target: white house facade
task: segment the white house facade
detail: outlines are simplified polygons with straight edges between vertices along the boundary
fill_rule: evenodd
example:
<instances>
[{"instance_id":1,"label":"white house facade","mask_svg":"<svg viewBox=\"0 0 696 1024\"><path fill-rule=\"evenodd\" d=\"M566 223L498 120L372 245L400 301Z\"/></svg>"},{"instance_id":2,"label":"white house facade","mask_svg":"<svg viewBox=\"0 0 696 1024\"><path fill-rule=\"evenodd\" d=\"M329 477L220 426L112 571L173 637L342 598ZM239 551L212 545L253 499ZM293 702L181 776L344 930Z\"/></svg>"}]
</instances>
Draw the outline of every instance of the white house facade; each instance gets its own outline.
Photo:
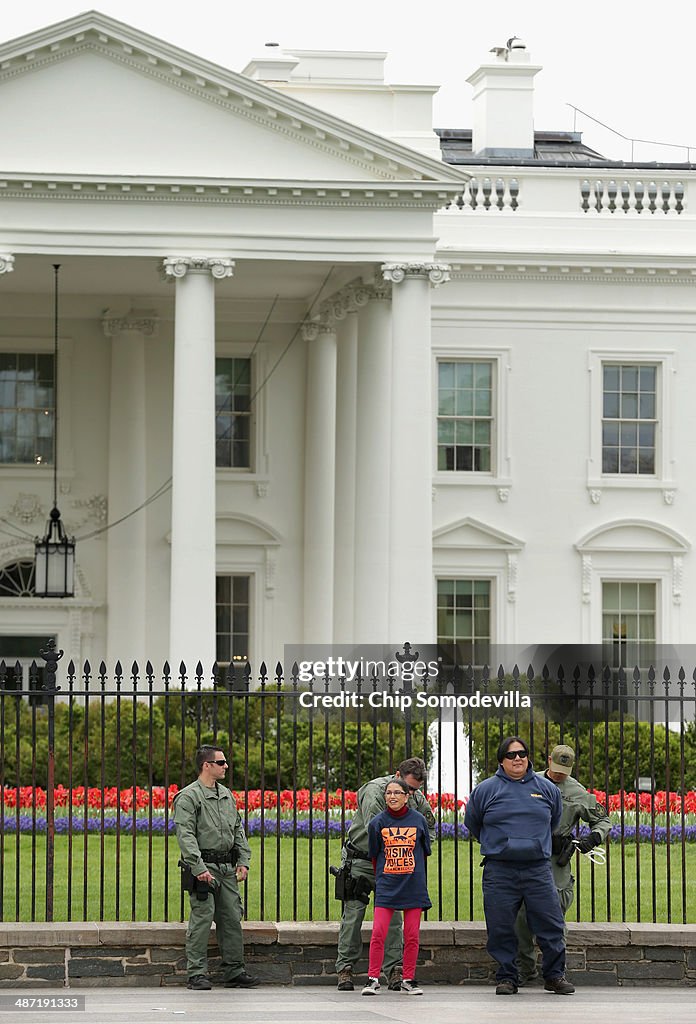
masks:
<instances>
[{"instance_id":1,"label":"white house facade","mask_svg":"<svg viewBox=\"0 0 696 1024\"><path fill-rule=\"evenodd\" d=\"M74 661L144 664L282 660L284 644L455 643L461 660L481 664L493 644L687 644L696 615L696 563L692 549L695 488L696 245L691 208L696 168L611 164L573 137L533 131L533 80L539 69L516 44L471 74L476 110L472 131L432 131L432 87L385 85L382 54L297 52L253 61L238 75L93 11L0 47L0 659L26 661L50 635ZM40 599L33 591L34 536L42 534L53 502L54 470L61 518L76 542L75 596Z\"/></svg>"}]
</instances>

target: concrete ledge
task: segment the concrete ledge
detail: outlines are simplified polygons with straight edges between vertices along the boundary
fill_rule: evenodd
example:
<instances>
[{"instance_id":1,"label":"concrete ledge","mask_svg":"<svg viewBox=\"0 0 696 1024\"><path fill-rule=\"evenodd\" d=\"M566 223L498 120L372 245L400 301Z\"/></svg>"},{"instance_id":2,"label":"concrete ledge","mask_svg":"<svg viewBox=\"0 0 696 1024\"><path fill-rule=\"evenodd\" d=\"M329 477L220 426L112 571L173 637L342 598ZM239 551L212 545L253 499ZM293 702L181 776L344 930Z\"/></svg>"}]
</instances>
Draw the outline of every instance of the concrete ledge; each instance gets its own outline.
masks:
<instances>
[{"instance_id":1,"label":"concrete ledge","mask_svg":"<svg viewBox=\"0 0 696 1024\"><path fill-rule=\"evenodd\" d=\"M421 923L420 936L420 946L450 946L454 945L454 922L434 922L426 921Z\"/></svg>"},{"instance_id":2,"label":"concrete ledge","mask_svg":"<svg viewBox=\"0 0 696 1024\"><path fill-rule=\"evenodd\" d=\"M60 922L53 924L37 922L35 923L0 923L0 948L28 946L32 947L47 946L98 945L100 924L87 922Z\"/></svg>"},{"instance_id":3,"label":"concrete ledge","mask_svg":"<svg viewBox=\"0 0 696 1024\"><path fill-rule=\"evenodd\" d=\"M109 946L113 945L150 946L178 946L184 944L187 924L183 922L103 922L98 925L98 944Z\"/></svg>"},{"instance_id":4,"label":"concrete ledge","mask_svg":"<svg viewBox=\"0 0 696 1024\"><path fill-rule=\"evenodd\" d=\"M336 945L338 940L339 922L279 922L274 926L277 931L277 941L279 945ZM245 944L247 941L245 924L244 929ZM371 926L367 941L371 932Z\"/></svg>"},{"instance_id":5,"label":"concrete ledge","mask_svg":"<svg viewBox=\"0 0 696 1024\"><path fill-rule=\"evenodd\" d=\"M485 923L481 922L453 922L453 928L454 944L458 946L462 945L469 946L485 946L487 939L487 934Z\"/></svg>"},{"instance_id":6,"label":"concrete ledge","mask_svg":"<svg viewBox=\"0 0 696 1024\"><path fill-rule=\"evenodd\" d=\"M612 946L627 945L630 941L630 927L627 923L609 922L604 923L596 922L578 923L568 922L568 945L588 945Z\"/></svg>"},{"instance_id":7,"label":"concrete ledge","mask_svg":"<svg viewBox=\"0 0 696 1024\"><path fill-rule=\"evenodd\" d=\"M652 946L657 946L661 945L691 947L696 946L696 925L671 924L633 923L627 925L631 945Z\"/></svg>"}]
</instances>

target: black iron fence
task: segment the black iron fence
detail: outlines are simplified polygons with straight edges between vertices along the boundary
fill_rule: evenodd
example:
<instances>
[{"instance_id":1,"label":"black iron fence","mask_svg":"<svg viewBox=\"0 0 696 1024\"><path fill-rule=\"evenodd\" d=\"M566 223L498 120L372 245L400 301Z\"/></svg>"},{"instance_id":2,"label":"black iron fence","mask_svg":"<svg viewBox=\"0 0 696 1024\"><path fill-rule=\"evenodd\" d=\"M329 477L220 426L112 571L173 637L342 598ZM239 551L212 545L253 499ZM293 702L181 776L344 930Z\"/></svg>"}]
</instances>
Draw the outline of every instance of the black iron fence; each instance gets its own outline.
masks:
<instances>
[{"instance_id":1,"label":"black iron fence","mask_svg":"<svg viewBox=\"0 0 696 1024\"><path fill-rule=\"evenodd\" d=\"M614 823L601 865L576 856L576 903L568 915L578 920L696 921L696 674L600 672L510 672L451 668L432 680L425 674L409 682L377 676L300 681L298 669L232 666L221 673L171 676L168 666L157 676L149 662L142 677L136 664L126 679L118 663L113 674L85 663L80 674L71 661L59 679L59 655L50 644L28 671L0 662L0 919L6 921L67 920L181 920L186 916L170 802L176 792L195 777L194 752L203 743L214 743L229 755L228 784L237 796L254 856L244 895L246 917L253 920L330 920L341 916L328 867L339 862L341 846L355 807L355 791L367 780L392 772L405 757L422 756L430 768L426 790L436 817L439 838L428 866L433 920L482 919L478 848L463 826L465 799L475 782L496 769L496 746L506 734L525 737L537 769L557 742L569 743L577 752L574 775L606 803Z\"/></svg>"}]
</instances>

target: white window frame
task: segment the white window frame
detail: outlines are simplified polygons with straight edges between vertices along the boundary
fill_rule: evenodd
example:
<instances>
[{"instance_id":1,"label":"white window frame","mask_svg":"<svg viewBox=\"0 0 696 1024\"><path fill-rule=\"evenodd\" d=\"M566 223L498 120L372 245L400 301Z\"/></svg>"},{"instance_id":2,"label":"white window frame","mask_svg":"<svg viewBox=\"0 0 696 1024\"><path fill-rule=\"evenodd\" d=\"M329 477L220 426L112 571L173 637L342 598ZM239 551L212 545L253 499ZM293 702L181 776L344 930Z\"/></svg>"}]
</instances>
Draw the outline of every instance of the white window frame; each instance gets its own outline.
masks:
<instances>
[{"instance_id":1,"label":"white window frame","mask_svg":"<svg viewBox=\"0 0 696 1024\"><path fill-rule=\"evenodd\" d=\"M217 342L215 354L215 358L251 358L251 383L253 400L250 418L250 428L251 440L250 445L251 467L216 467L216 478L221 481L242 480L246 482L268 483L269 475L269 435L267 389L264 383L268 375L268 344L261 344L254 346L250 343L232 342Z\"/></svg>"},{"instance_id":2,"label":"white window frame","mask_svg":"<svg viewBox=\"0 0 696 1024\"><path fill-rule=\"evenodd\" d=\"M660 642L660 627L662 615L663 596L662 592L664 580L650 575L644 576L629 574L620 575L616 573L603 573L599 579L600 621L600 630L602 650L604 650L607 641L603 634L604 630L603 619L605 613L603 595L603 588L605 583L637 584L652 584L655 588L655 607L654 611L655 621L655 634L654 643L656 648Z\"/></svg>"},{"instance_id":3,"label":"white window frame","mask_svg":"<svg viewBox=\"0 0 696 1024\"><path fill-rule=\"evenodd\" d=\"M583 644L602 645L602 583L618 581L653 582L657 584L656 616L656 644L677 644L681 642L681 605L683 582L683 559L690 549L690 543L675 531L649 520L619 520L604 524L601 528L592 531L575 546L581 557L582 616L581 635Z\"/></svg>"},{"instance_id":4,"label":"white window frame","mask_svg":"<svg viewBox=\"0 0 696 1024\"><path fill-rule=\"evenodd\" d=\"M255 597L257 590L257 569L241 568L236 564L234 568L216 569L216 577L246 577L248 581L249 592L248 603L248 649L247 656L253 669L257 666L252 654L256 646L254 629L257 616ZM238 661L233 664L236 672L244 665ZM228 662L220 663L227 666ZM216 644L217 642L217 630L216 632Z\"/></svg>"},{"instance_id":5,"label":"white window frame","mask_svg":"<svg viewBox=\"0 0 696 1024\"><path fill-rule=\"evenodd\" d=\"M466 581L476 582L485 581L489 583L489 662L496 643L496 610L499 603L498 596L500 589L500 578L502 574L499 570L493 573L485 572L468 572L461 570L449 574L438 568L435 578L435 608L436 636L439 644L439 637L437 633L438 585L442 581Z\"/></svg>"},{"instance_id":6,"label":"white window frame","mask_svg":"<svg viewBox=\"0 0 696 1024\"><path fill-rule=\"evenodd\" d=\"M665 501L671 503L676 486L674 480L674 404L676 357L674 350L660 350L640 351L620 349L592 349L588 355L588 368L590 376L590 452L587 462L587 486L593 503L599 503L603 489L665 490ZM604 380L604 366L608 364L633 365L654 365L656 369L656 405L655 474L640 474L602 473L602 435Z\"/></svg>"},{"instance_id":7,"label":"white window frame","mask_svg":"<svg viewBox=\"0 0 696 1024\"><path fill-rule=\"evenodd\" d=\"M525 543L469 516L436 529L433 534L433 565L434 573L432 607L437 609L437 579L487 579L491 581L491 646L517 643L517 600L519 555Z\"/></svg>"},{"instance_id":8,"label":"white window frame","mask_svg":"<svg viewBox=\"0 0 696 1024\"><path fill-rule=\"evenodd\" d=\"M432 427L433 481L436 486L486 486L505 488L510 487L510 426L508 392L508 377L511 370L511 352L510 348L465 347L448 345L433 347L432 395L433 421ZM439 381L439 362L488 362L492 364L492 382L493 390L491 467L490 471L437 470L437 440Z\"/></svg>"}]
</instances>

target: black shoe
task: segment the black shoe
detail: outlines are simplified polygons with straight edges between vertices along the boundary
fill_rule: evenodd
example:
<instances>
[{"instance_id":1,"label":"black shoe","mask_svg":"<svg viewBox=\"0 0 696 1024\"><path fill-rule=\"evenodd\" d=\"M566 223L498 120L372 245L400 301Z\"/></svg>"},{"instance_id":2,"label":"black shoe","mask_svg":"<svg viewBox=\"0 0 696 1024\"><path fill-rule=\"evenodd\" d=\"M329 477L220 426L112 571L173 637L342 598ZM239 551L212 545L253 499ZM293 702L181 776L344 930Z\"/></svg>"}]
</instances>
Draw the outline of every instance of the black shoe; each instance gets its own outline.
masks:
<instances>
[{"instance_id":1,"label":"black shoe","mask_svg":"<svg viewBox=\"0 0 696 1024\"><path fill-rule=\"evenodd\" d=\"M243 971L232 979L225 982L225 988L244 988L248 989L257 987L259 984L259 979L256 977L249 974L245 971Z\"/></svg>"},{"instance_id":2,"label":"black shoe","mask_svg":"<svg viewBox=\"0 0 696 1024\"><path fill-rule=\"evenodd\" d=\"M207 990L211 990L213 986L209 980L205 975L194 975L189 978L187 984L187 989L200 991Z\"/></svg>"},{"instance_id":3,"label":"black shoe","mask_svg":"<svg viewBox=\"0 0 696 1024\"><path fill-rule=\"evenodd\" d=\"M504 980L497 984L496 989L496 995L502 995L507 996L517 994L518 990L517 984L510 980Z\"/></svg>"},{"instance_id":4,"label":"black shoe","mask_svg":"<svg viewBox=\"0 0 696 1024\"><path fill-rule=\"evenodd\" d=\"M565 977L561 976L560 978L552 979L545 979L544 986L544 990L561 995L569 995L575 993L575 988L571 983L567 981Z\"/></svg>"},{"instance_id":5,"label":"black shoe","mask_svg":"<svg viewBox=\"0 0 696 1024\"><path fill-rule=\"evenodd\" d=\"M521 975L518 983L518 987L521 988L533 985L537 983L539 979L539 975L537 971L533 971L535 972L525 975Z\"/></svg>"}]
</instances>

